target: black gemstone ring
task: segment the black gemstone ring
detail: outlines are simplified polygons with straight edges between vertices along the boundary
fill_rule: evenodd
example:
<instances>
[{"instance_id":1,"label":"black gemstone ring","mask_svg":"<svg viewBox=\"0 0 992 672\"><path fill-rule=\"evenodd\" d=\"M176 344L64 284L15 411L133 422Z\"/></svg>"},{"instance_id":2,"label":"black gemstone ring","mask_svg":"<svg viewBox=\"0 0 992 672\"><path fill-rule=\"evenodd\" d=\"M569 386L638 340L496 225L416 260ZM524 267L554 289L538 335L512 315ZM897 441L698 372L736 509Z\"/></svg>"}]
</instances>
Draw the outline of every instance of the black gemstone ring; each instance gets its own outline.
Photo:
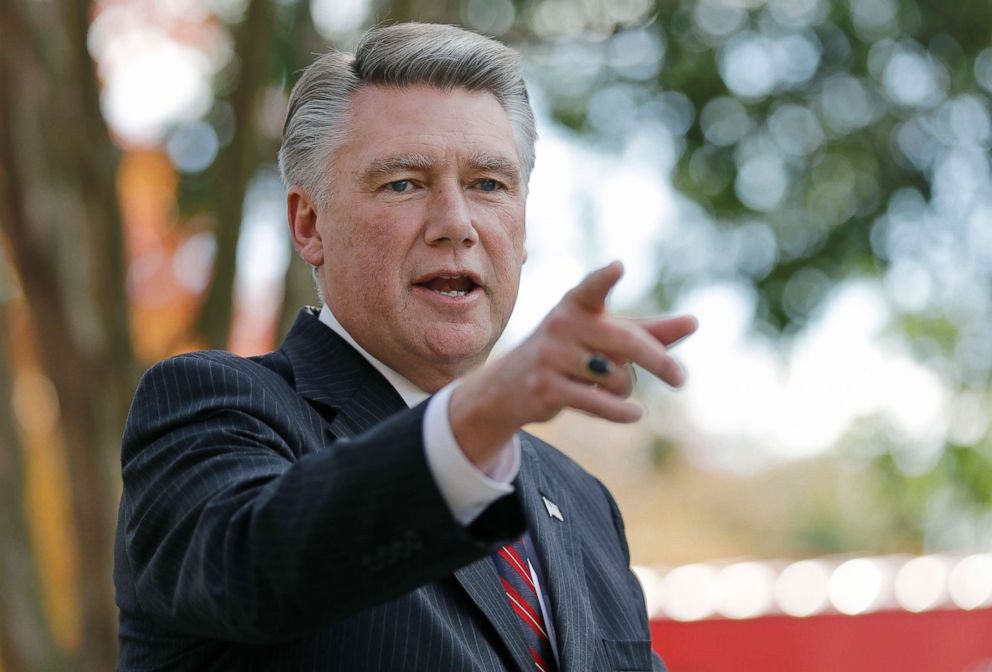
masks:
<instances>
[{"instance_id":1,"label":"black gemstone ring","mask_svg":"<svg viewBox=\"0 0 992 672\"><path fill-rule=\"evenodd\" d=\"M603 376L607 375L612 371L613 365L611 361L603 355L596 353L587 353L584 358L585 367L588 372L596 376Z\"/></svg>"}]
</instances>

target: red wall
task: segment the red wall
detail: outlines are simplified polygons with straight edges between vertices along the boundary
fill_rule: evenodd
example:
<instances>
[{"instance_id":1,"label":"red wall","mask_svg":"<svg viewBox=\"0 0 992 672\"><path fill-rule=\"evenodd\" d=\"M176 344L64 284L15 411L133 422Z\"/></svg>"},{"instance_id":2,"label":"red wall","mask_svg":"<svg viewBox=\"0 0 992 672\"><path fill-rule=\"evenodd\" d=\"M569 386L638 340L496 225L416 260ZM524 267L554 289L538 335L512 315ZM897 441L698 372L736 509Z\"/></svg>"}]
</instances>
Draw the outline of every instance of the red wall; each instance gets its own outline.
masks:
<instances>
[{"instance_id":1,"label":"red wall","mask_svg":"<svg viewBox=\"0 0 992 672\"><path fill-rule=\"evenodd\" d=\"M992 608L972 611L944 610L917 614L903 611L882 611L854 617L834 614L800 618L777 615L745 620L716 619L692 622L654 620L651 624L654 647L666 662L671 672L947 672L992 672Z\"/></svg>"}]
</instances>

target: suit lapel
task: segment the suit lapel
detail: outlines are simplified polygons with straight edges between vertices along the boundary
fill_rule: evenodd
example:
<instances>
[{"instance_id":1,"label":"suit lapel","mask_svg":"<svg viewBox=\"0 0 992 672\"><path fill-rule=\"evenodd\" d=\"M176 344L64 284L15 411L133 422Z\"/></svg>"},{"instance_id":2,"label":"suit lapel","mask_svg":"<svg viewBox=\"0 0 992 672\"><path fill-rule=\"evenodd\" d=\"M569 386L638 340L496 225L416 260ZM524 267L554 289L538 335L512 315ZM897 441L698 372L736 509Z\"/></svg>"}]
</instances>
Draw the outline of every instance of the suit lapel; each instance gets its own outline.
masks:
<instances>
[{"instance_id":1,"label":"suit lapel","mask_svg":"<svg viewBox=\"0 0 992 672\"><path fill-rule=\"evenodd\" d=\"M521 434L522 461L519 485L533 543L536 548L545 581L542 587L551 617L556 639L561 672L579 672L592 669L595 642L592 636L594 629L589 596L586 584L582 550L578 535L578 522L574 517L579 508L573 505L569 492L559 486L549 475L542 459L526 434ZM559 508L563 521L551 516L543 498L547 499Z\"/></svg>"},{"instance_id":2,"label":"suit lapel","mask_svg":"<svg viewBox=\"0 0 992 672\"><path fill-rule=\"evenodd\" d=\"M455 577L472 600L479 608L495 629L500 638L506 645L520 670L533 670L533 662L519 630L520 626L519 619L512 611L492 559L488 556L455 571Z\"/></svg>"},{"instance_id":3,"label":"suit lapel","mask_svg":"<svg viewBox=\"0 0 992 672\"><path fill-rule=\"evenodd\" d=\"M543 595L551 618L556 640L560 672L584 672L593 668L596 642L592 635L594 631L591 607L586 585L581 544L578 538L577 522L569 514L576 511L568 492L550 478L544 463L526 434L521 434L522 464L516 486L521 497L531 537L541 569ZM510 608L494 565L488 557L454 572L458 581L490 621L510 649L515 661L522 670L533 670L533 663L519 633L520 623ZM564 521L551 517L544 502L544 497L559 507Z\"/></svg>"},{"instance_id":4,"label":"suit lapel","mask_svg":"<svg viewBox=\"0 0 992 672\"><path fill-rule=\"evenodd\" d=\"M358 352L326 325L320 322L314 309L304 307L287 335L281 348L291 363L296 391L317 408L329 423L330 432L338 437L348 437L372 428L393 414L407 408L405 403L389 382Z\"/></svg>"}]
</instances>

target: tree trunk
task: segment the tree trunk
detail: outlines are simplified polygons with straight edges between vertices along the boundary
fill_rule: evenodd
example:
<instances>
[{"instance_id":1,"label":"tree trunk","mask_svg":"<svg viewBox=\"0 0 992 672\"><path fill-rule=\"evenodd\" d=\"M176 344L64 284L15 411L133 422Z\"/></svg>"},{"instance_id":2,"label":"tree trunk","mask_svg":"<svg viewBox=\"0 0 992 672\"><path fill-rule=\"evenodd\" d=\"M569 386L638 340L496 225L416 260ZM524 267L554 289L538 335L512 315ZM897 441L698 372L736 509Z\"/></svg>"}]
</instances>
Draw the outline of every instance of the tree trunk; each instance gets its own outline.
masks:
<instances>
[{"instance_id":1,"label":"tree trunk","mask_svg":"<svg viewBox=\"0 0 992 672\"><path fill-rule=\"evenodd\" d=\"M7 29L0 42L0 225L6 235L34 325L39 356L57 394L71 484L70 500L75 518L74 532L79 550L81 646L72 667L79 670L112 670L116 657L116 616L112 587L113 472L111 466L119 450L119 436L134 375L124 289L123 249L115 193L116 151L109 138L99 109L95 74L84 44L91 6L84 0L62 3L42 3L8 0L0 5L0 23ZM57 129L58 142L49 136Z\"/></svg>"},{"instance_id":2,"label":"tree trunk","mask_svg":"<svg viewBox=\"0 0 992 672\"><path fill-rule=\"evenodd\" d=\"M235 133L233 139L219 154L214 168L215 182L219 187L216 191L215 221L216 251L210 285L195 323L196 334L204 339L208 348L224 348L228 345L234 305L233 289L237 266L236 261L237 243L241 228L244 199L248 184L262 163L263 154L257 126L257 116L271 69L273 8L271 0L252 0L242 23L234 28L234 52L239 61L237 85L230 98L235 120Z\"/></svg>"},{"instance_id":3,"label":"tree trunk","mask_svg":"<svg viewBox=\"0 0 992 672\"><path fill-rule=\"evenodd\" d=\"M4 540L0 548L0 665L4 672L27 672L31 670L63 670L66 666L57 651L41 608L41 585L32 552L31 541L25 516L22 482L24 473L20 447L12 411L12 372L10 367L5 315L6 304L0 301L0 539Z\"/></svg>"}]
</instances>

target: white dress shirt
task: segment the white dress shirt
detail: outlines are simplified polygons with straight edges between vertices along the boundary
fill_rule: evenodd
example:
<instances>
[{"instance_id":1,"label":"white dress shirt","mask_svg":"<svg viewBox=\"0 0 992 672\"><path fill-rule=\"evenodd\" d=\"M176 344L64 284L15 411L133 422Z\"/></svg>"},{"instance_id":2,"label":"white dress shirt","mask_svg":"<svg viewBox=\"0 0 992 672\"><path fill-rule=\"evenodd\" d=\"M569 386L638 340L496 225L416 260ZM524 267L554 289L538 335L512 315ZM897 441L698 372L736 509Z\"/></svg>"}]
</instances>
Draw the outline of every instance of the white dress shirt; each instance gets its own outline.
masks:
<instances>
[{"instance_id":1,"label":"white dress shirt","mask_svg":"<svg viewBox=\"0 0 992 672\"><path fill-rule=\"evenodd\" d=\"M451 394L460 382L456 380L436 393L429 403L424 416L423 431L426 460L440 491L454 518L464 525L470 524L483 510L497 499L513 492L512 480L517 476L520 466L520 444L516 435L505 447L489 472L482 472L469 461L459 446L453 434L448 415L448 407ZM318 318L353 347L386 378L409 407L416 406L430 396L401 375L372 356L355 341L325 304Z\"/></svg>"},{"instance_id":2,"label":"white dress shirt","mask_svg":"<svg viewBox=\"0 0 992 672\"><path fill-rule=\"evenodd\" d=\"M521 447L517 434L504 447L492 468L485 473L468 460L458 444L451 427L448 410L450 396L460 381L456 380L435 393L428 403L423 422L423 431L425 454L429 469L454 518L464 525L470 524L483 510L497 499L514 491L512 481L520 471ZM319 313L319 319L356 350L383 375L410 408L422 402L430 396L407 379L365 351L342 326L325 304ZM532 563L528 562L545 623L551 623L539 579ZM549 628L549 636L556 659L558 652L553 629Z\"/></svg>"}]
</instances>

